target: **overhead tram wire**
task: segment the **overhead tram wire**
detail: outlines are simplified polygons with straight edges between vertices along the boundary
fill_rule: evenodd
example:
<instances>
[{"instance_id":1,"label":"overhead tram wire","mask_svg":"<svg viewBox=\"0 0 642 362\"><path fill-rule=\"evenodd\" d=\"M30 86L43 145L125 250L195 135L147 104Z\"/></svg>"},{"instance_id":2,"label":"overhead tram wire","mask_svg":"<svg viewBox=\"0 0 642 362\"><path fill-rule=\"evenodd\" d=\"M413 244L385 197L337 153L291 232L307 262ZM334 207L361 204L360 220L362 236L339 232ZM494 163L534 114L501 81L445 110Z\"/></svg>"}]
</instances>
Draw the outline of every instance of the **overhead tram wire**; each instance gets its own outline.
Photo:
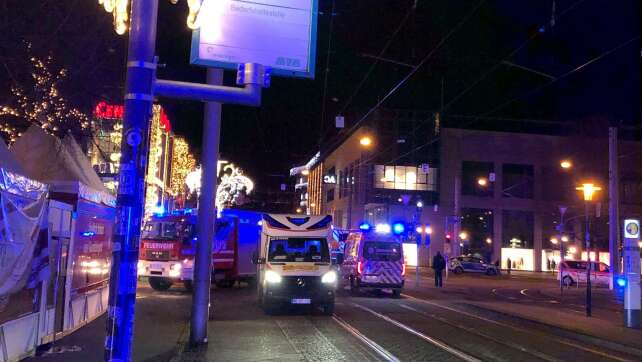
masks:
<instances>
[{"instance_id":1,"label":"overhead tram wire","mask_svg":"<svg viewBox=\"0 0 642 362\"><path fill-rule=\"evenodd\" d=\"M539 29L553 28L555 18L560 19L570 11L587 0L579 0L571 5L558 15L550 20L552 21L547 25L542 26L520 45L492 66L477 79L456 96L451 99L447 104L442 107L439 113L444 113L447 109L469 92L473 88L486 78L489 75L502 65L510 58L516 54L534 39L540 35Z\"/></svg>"},{"instance_id":2,"label":"overhead tram wire","mask_svg":"<svg viewBox=\"0 0 642 362\"><path fill-rule=\"evenodd\" d=\"M328 38L326 59L324 81L322 101L321 117L320 121L319 136L319 145L320 147L323 137L323 128L325 120L326 106L327 91L328 83L328 78L330 67L331 50L332 40L333 28L336 6L336 0L333 0L331 9L329 25Z\"/></svg>"},{"instance_id":3,"label":"overhead tram wire","mask_svg":"<svg viewBox=\"0 0 642 362\"><path fill-rule=\"evenodd\" d=\"M407 21L414 10L413 6L406 14L401 21L384 46L378 54L377 58L375 58L375 61L371 64L366 73L359 83L338 114L343 114L352 101L378 64L380 59L385 53L393 42L396 36L403 27ZM322 131L319 137L319 143L321 143L324 136ZM337 144L341 138L339 136L337 141L336 139L333 144ZM325 89L324 91L324 99L325 97ZM322 123L325 117L323 116ZM351 129L348 133L353 131ZM325 100L324 103L325 106Z\"/></svg>"},{"instance_id":4,"label":"overhead tram wire","mask_svg":"<svg viewBox=\"0 0 642 362\"><path fill-rule=\"evenodd\" d=\"M486 117L498 111L517 100L530 96L555 83L560 80L565 78L576 72L581 70L593 63L634 42L642 37L642 34L639 34L634 37L612 48L565 73L545 84L537 87L521 95L512 98L505 102L478 116L463 125L465 126L472 124L481 118ZM414 149L384 163L385 164L390 164L404 157L425 147L434 144L441 138L437 137L414 148Z\"/></svg>"},{"instance_id":5,"label":"overhead tram wire","mask_svg":"<svg viewBox=\"0 0 642 362\"><path fill-rule=\"evenodd\" d=\"M440 49L475 13L487 0L481 0L446 34L432 50L428 52L418 64L414 66L412 70L397 83L392 89L361 117L347 132L349 134L353 132L364 120L391 96L426 63L436 51Z\"/></svg>"},{"instance_id":6,"label":"overhead tram wire","mask_svg":"<svg viewBox=\"0 0 642 362\"><path fill-rule=\"evenodd\" d=\"M518 53L522 49L530 42L534 39L539 36L540 32L538 31L531 36L525 41L510 52L505 57L501 59L492 66L477 79L473 82L461 92L450 100L447 104L440 109L440 114L443 115L443 112L463 96L498 67L511 57ZM578 0L563 11L555 19L560 19L570 11L574 9L579 5L585 2L587 0ZM476 116L472 115L466 116L458 116L461 118L474 118L463 125L469 125L483 118L487 118L488 113ZM425 119L412 129L406 136L413 134L426 124L427 119ZM538 28L551 29L556 24L552 22L548 22ZM383 150L372 156L375 157L391 148L389 146L387 149ZM406 153L402 157L405 157L412 152ZM400 157L389 162L393 162L401 158ZM427 145L425 144L418 149L425 147ZM554 82L555 78L552 79Z\"/></svg>"}]
</instances>

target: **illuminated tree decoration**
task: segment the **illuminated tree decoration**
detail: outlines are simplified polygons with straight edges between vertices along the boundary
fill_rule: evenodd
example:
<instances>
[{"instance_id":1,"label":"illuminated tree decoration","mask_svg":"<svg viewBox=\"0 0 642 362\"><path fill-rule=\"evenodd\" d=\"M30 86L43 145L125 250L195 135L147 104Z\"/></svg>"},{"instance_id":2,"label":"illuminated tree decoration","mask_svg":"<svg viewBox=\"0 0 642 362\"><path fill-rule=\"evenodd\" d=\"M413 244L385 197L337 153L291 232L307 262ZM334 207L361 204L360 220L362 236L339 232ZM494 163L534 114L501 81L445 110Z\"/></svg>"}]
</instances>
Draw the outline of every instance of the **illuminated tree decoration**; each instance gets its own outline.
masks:
<instances>
[{"instance_id":1,"label":"illuminated tree decoration","mask_svg":"<svg viewBox=\"0 0 642 362\"><path fill-rule=\"evenodd\" d=\"M60 135L68 131L87 130L92 123L87 115L76 108L71 107L66 100L60 93L58 88L62 81L66 78L67 70L63 68L53 72L53 59L50 55L43 60L32 55L29 59L31 70L31 76L33 83L26 87L15 85L10 88L13 98L12 103L0 105L0 131L9 144L14 143L21 134L21 130L27 128L32 124L36 124L43 128L47 133ZM28 50L31 51L31 45L27 45Z\"/></svg>"},{"instance_id":2,"label":"illuminated tree decoration","mask_svg":"<svg viewBox=\"0 0 642 362\"><path fill-rule=\"evenodd\" d=\"M128 0L98 0L98 4L103 6L106 12L112 13L114 21L114 28L117 34L122 35L126 32L129 26L128 21L129 21L130 1ZM202 4L204 0L187 0L189 11L186 22L188 27L191 29L198 29L198 25L197 18ZM169 0L173 4L177 4L179 0Z\"/></svg>"},{"instance_id":3,"label":"illuminated tree decoration","mask_svg":"<svg viewBox=\"0 0 642 362\"><path fill-rule=\"evenodd\" d=\"M253 181L243 174L242 170L231 163L224 161L219 161L218 168L218 185L216 195L216 209L221 210L225 207L244 204L245 202L244 198L253 191L254 185ZM200 167L193 171L187 174L185 181L191 193L200 193L201 183L201 171Z\"/></svg>"},{"instance_id":4,"label":"illuminated tree decoration","mask_svg":"<svg viewBox=\"0 0 642 362\"><path fill-rule=\"evenodd\" d=\"M196 163L193 155L189 151L189 145L184 138L175 136L173 144L172 161L170 186L171 192L175 195L179 195L184 193L186 181L188 174L195 169Z\"/></svg>"}]
</instances>

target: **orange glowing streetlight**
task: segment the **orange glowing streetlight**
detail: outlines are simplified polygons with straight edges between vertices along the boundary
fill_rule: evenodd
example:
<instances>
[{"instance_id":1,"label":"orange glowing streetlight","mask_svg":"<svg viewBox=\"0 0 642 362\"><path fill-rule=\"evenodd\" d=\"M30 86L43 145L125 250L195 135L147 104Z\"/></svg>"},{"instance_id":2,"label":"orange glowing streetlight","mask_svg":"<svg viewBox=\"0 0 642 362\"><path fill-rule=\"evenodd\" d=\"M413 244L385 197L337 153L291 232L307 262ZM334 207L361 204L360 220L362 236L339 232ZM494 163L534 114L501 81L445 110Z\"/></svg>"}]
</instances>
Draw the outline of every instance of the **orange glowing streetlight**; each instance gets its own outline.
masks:
<instances>
[{"instance_id":1,"label":"orange glowing streetlight","mask_svg":"<svg viewBox=\"0 0 642 362\"><path fill-rule=\"evenodd\" d=\"M359 141L360 145L367 147L371 145L372 143L373 142L371 137L367 136L362 136Z\"/></svg>"},{"instance_id":2,"label":"orange glowing streetlight","mask_svg":"<svg viewBox=\"0 0 642 362\"><path fill-rule=\"evenodd\" d=\"M477 179L477 182L479 186L483 187L487 186L488 182L488 181L485 177L481 177Z\"/></svg>"},{"instance_id":3,"label":"orange glowing streetlight","mask_svg":"<svg viewBox=\"0 0 642 362\"><path fill-rule=\"evenodd\" d=\"M580 186L576 187L576 190L581 191L583 192L583 196L585 201L592 201L593 199L594 194L598 191L602 190L602 188L592 183L584 183Z\"/></svg>"},{"instance_id":4,"label":"orange glowing streetlight","mask_svg":"<svg viewBox=\"0 0 642 362\"><path fill-rule=\"evenodd\" d=\"M573 165L571 161L566 159L560 162L560 167L564 169L568 169L572 168Z\"/></svg>"}]
</instances>

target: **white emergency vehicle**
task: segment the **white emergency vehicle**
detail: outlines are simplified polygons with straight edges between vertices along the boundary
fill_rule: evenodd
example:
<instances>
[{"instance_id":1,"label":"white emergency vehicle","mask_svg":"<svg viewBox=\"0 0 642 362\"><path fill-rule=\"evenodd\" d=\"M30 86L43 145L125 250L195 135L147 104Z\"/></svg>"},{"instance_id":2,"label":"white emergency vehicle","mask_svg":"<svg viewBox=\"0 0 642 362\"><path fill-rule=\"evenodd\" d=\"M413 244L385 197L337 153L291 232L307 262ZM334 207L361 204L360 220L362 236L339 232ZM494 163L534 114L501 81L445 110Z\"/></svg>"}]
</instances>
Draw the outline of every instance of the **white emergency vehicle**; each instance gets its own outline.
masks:
<instances>
[{"instance_id":1,"label":"white emergency vehicle","mask_svg":"<svg viewBox=\"0 0 642 362\"><path fill-rule=\"evenodd\" d=\"M335 293L338 276L336 271L332 269L329 248L329 240L331 236L332 216L311 216L276 214L264 214L263 219L260 247L255 261L257 265L257 283L259 303L269 315L282 306L291 305L308 305L321 308L326 315L332 315L334 310Z\"/></svg>"}]
</instances>

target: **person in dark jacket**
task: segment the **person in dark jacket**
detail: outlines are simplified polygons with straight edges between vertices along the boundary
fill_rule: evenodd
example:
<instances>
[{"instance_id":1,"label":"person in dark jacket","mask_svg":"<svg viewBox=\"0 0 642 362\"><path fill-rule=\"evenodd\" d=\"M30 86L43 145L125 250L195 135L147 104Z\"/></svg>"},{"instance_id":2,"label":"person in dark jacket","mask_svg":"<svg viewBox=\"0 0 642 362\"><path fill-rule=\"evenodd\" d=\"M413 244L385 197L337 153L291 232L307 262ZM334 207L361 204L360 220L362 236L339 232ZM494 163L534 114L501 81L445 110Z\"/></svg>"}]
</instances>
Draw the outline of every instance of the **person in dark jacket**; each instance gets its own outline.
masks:
<instances>
[{"instance_id":1,"label":"person in dark jacket","mask_svg":"<svg viewBox=\"0 0 642 362\"><path fill-rule=\"evenodd\" d=\"M446 267L446 263L444 258L439 251L437 254L433 257L432 268L434 269L435 277L435 287L442 287L443 285L442 274L443 271Z\"/></svg>"}]
</instances>

